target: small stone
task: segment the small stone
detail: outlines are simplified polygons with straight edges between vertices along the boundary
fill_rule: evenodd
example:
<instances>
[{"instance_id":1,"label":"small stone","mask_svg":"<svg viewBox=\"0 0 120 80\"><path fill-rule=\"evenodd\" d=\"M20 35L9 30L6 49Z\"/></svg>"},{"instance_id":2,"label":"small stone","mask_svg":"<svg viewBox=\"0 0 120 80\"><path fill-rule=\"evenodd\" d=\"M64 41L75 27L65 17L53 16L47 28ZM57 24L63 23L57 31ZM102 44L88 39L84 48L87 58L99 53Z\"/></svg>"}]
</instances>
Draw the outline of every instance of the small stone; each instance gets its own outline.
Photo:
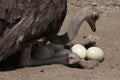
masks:
<instances>
[{"instance_id":1,"label":"small stone","mask_svg":"<svg viewBox=\"0 0 120 80\"><path fill-rule=\"evenodd\" d=\"M90 4L93 6L98 6L98 3L94 3L96 2Z\"/></svg>"},{"instance_id":2,"label":"small stone","mask_svg":"<svg viewBox=\"0 0 120 80\"><path fill-rule=\"evenodd\" d=\"M100 39L98 36L89 34L87 38L91 41L95 41Z\"/></svg>"},{"instance_id":3,"label":"small stone","mask_svg":"<svg viewBox=\"0 0 120 80\"><path fill-rule=\"evenodd\" d=\"M40 72L44 72L43 68L41 71L40 69Z\"/></svg>"}]
</instances>

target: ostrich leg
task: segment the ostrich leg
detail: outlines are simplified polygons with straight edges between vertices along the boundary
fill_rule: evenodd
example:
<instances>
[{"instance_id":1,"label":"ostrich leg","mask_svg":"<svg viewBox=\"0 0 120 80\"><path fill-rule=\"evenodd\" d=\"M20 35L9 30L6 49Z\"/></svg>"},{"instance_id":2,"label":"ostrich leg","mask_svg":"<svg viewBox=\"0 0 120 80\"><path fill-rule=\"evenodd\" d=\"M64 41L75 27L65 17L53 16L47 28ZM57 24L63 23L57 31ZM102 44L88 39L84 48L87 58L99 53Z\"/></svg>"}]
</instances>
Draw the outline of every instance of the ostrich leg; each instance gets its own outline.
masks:
<instances>
[{"instance_id":1,"label":"ostrich leg","mask_svg":"<svg viewBox=\"0 0 120 80\"><path fill-rule=\"evenodd\" d=\"M20 56L20 66L24 67L27 66L36 65L36 60L32 59L31 56L31 52L32 44L28 44L30 45L26 45L28 46L24 48L22 54ZM43 63L40 61L38 62L37 60L37 64L41 65Z\"/></svg>"},{"instance_id":2,"label":"ostrich leg","mask_svg":"<svg viewBox=\"0 0 120 80\"><path fill-rule=\"evenodd\" d=\"M42 65L55 64L62 64L66 65L78 63L80 60L80 58L75 54L70 54L72 53L68 54L62 56L49 59L41 60L36 60L31 57L31 49L32 45L30 44L25 48L24 49L22 55L21 53L20 62L20 66L24 66L22 67L27 66L33 66Z\"/></svg>"},{"instance_id":3,"label":"ostrich leg","mask_svg":"<svg viewBox=\"0 0 120 80\"><path fill-rule=\"evenodd\" d=\"M34 66L41 65L56 64L61 64L68 65L77 64L81 66L83 68L87 68L88 69L96 67L98 64L99 63L95 60L85 61L87 60L82 59L75 54L71 53L69 53L65 55L53 58L42 60L36 60L31 57L31 49L32 45L30 43L24 50L22 54L21 53L20 64L22 67L29 66Z\"/></svg>"}]
</instances>

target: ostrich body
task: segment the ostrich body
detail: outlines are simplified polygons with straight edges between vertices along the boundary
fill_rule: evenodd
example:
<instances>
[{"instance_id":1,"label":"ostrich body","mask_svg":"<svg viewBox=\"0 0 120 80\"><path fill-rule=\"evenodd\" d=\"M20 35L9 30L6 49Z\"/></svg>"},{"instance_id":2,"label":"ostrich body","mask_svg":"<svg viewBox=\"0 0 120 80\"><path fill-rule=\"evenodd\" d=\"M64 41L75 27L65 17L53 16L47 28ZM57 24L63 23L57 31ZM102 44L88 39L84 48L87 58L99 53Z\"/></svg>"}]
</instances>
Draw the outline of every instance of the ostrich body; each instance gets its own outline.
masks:
<instances>
[{"instance_id":1,"label":"ostrich body","mask_svg":"<svg viewBox=\"0 0 120 80\"><path fill-rule=\"evenodd\" d=\"M67 9L67 0L0 0L0 12L1 10L0 17L0 61L5 59L16 52L16 51L21 49L24 51L22 55L22 64L25 66L37 65L55 63L60 63L65 64L74 63L79 61L80 63L80 59L76 58L78 56L74 55L69 55L63 56L57 59L47 60L43 61L39 61L33 60L30 56L31 51L31 47L34 42L39 39L44 38L56 44L63 44L67 43L72 40L73 40L77 33L83 21L86 20L94 32L96 30L95 25L95 23L98 17L98 12L91 6L87 6L80 9L74 14L72 19L71 20L70 26L67 32L63 35L57 35L60 29L66 15ZM70 60L73 59L75 60ZM62 61L65 60L64 62ZM72 61L74 62L69 62Z\"/></svg>"}]
</instances>

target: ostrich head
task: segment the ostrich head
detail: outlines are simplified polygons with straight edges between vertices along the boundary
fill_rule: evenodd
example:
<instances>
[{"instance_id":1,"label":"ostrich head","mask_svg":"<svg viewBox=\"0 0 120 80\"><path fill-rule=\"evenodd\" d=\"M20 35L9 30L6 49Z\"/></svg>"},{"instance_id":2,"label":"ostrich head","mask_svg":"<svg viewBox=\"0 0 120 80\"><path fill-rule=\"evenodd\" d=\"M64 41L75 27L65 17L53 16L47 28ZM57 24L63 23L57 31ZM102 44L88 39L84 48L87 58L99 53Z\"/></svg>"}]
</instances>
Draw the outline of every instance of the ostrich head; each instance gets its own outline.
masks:
<instances>
[{"instance_id":1,"label":"ostrich head","mask_svg":"<svg viewBox=\"0 0 120 80\"><path fill-rule=\"evenodd\" d=\"M95 24L97 20L99 17L99 11L94 7L90 5L88 5L86 6L81 8L76 11L73 15L71 19L71 20L68 30L65 34L61 35L52 34L52 36L48 36L49 40L54 43L59 44L64 44L69 42L74 39L74 38L77 34L79 30L79 28L80 28L82 23L85 21L87 21L87 22L91 28L94 33L96 31L96 27Z\"/></svg>"}]
</instances>

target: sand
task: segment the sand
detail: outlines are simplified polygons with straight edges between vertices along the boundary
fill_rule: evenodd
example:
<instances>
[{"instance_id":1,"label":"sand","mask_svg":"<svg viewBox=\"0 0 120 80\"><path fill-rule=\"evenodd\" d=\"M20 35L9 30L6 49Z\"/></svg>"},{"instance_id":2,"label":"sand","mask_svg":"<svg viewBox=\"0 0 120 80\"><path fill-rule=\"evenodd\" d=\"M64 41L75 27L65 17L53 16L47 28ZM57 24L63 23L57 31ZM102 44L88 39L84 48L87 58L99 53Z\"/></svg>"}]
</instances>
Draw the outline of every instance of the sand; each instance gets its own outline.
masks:
<instances>
[{"instance_id":1,"label":"sand","mask_svg":"<svg viewBox=\"0 0 120 80\"><path fill-rule=\"evenodd\" d=\"M40 66L32 67L27 67L8 70L2 71L0 71L0 80L120 80L120 57L120 16L120 0L68 0L68 12L61 31L60 30L60 34L64 33L66 31L70 21L70 19L73 13L80 7L89 3L96 5L96 7L100 12L100 18L97 22L96 24L97 30L96 32L92 32L90 28L86 22L83 23L80 29L78 34L72 42L73 44L78 43L83 44L93 40L93 38L96 42L96 46L97 46L103 49L105 53L105 60L96 67L93 69L87 69L75 68L71 68L61 64L56 64Z\"/></svg>"}]
</instances>

